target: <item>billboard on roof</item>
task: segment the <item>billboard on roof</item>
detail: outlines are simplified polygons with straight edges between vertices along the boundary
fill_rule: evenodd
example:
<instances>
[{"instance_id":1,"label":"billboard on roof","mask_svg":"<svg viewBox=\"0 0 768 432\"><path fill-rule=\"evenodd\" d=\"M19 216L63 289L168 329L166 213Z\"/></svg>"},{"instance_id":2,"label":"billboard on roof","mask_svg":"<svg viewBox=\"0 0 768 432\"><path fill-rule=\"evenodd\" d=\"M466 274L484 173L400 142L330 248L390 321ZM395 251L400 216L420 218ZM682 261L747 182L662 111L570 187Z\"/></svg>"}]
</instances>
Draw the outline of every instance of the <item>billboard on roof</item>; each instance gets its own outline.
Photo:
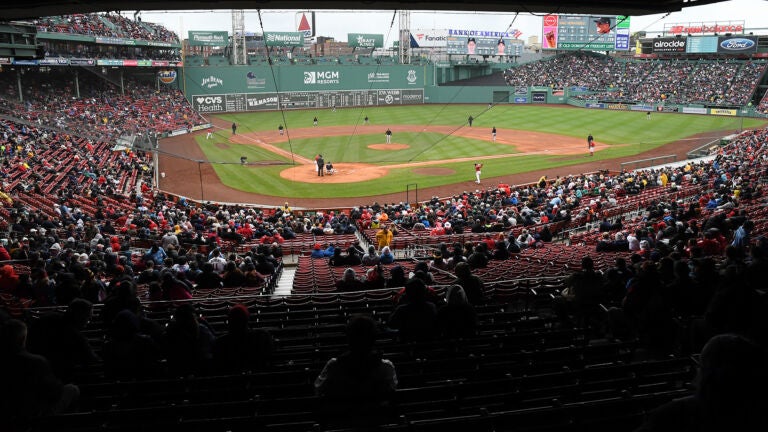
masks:
<instances>
[{"instance_id":1,"label":"billboard on roof","mask_svg":"<svg viewBox=\"0 0 768 432\"><path fill-rule=\"evenodd\" d=\"M630 17L626 16L578 15L566 15L550 14L543 17L542 38L542 48L549 50L583 50L618 51L629 51L630 31Z\"/></svg>"}]
</instances>

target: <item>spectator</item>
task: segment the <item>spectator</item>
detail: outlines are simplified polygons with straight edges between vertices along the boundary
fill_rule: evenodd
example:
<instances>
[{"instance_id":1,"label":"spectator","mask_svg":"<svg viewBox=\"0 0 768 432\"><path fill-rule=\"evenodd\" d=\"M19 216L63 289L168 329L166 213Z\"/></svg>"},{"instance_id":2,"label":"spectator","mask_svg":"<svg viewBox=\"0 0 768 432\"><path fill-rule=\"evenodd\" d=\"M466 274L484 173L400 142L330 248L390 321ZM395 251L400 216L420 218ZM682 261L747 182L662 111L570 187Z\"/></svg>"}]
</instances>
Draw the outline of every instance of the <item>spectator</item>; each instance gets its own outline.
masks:
<instances>
[{"instance_id":1,"label":"spectator","mask_svg":"<svg viewBox=\"0 0 768 432\"><path fill-rule=\"evenodd\" d=\"M54 374L51 366L45 357L33 354L26 350L27 326L20 320L10 320L0 325L0 378L3 383L3 390L0 397L0 415L2 415L4 427L10 430L26 430L38 419L43 416L66 412L72 409L79 398L79 388L71 384L63 384Z\"/></svg>"},{"instance_id":2,"label":"spectator","mask_svg":"<svg viewBox=\"0 0 768 432\"><path fill-rule=\"evenodd\" d=\"M84 299L76 299L71 302L65 313L50 312L40 317L31 327L29 333L29 346L30 352L44 356L51 364L54 374L61 380L65 382L72 382L76 366L85 366L96 362L98 358L91 347L89 342L82 332L91 318L92 312L92 304Z\"/></svg>"},{"instance_id":3,"label":"spectator","mask_svg":"<svg viewBox=\"0 0 768 432\"><path fill-rule=\"evenodd\" d=\"M260 329L249 329L249 322L250 311L244 305L238 304L230 308L228 316L228 333L217 338L215 342L213 356L217 372L234 373L263 371L270 366L273 347L273 340L269 333Z\"/></svg>"},{"instance_id":4,"label":"spectator","mask_svg":"<svg viewBox=\"0 0 768 432\"><path fill-rule=\"evenodd\" d=\"M701 363L694 395L672 401L653 411L637 432L665 431L687 431L760 430L768 420L768 412L764 408L768 400L764 391L768 383L765 365L767 360L765 350L754 342L742 336L731 334L723 334L712 338L705 346L701 354Z\"/></svg>"},{"instance_id":5,"label":"spectator","mask_svg":"<svg viewBox=\"0 0 768 432\"><path fill-rule=\"evenodd\" d=\"M462 262L456 265L454 272L457 278L457 282L463 289L470 304L473 305L478 305L485 302L485 289L483 281L480 278L473 274L471 268L468 263Z\"/></svg>"},{"instance_id":6,"label":"spectator","mask_svg":"<svg viewBox=\"0 0 768 432\"><path fill-rule=\"evenodd\" d=\"M340 280L336 282L336 290L340 292L348 292L359 291L364 288L364 284L356 275L355 270L351 268L348 268L344 270L343 276Z\"/></svg>"},{"instance_id":7,"label":"spectator","mask_svg":"<svg viewBox=\"0 0 768 432\"><path fill-rule=\"evenodd\" d=\"M370 317L357 315L351 318L347 325L348 350L339 356L331 358L326 364L314 383L316 394L325 400L323 413L326 418L336 422L340 421L348 426L360 427L379 424L388 417L390 404L398 384L394 365L389 360L383 359L380 353L375 350L376 324Z\"/></svg>"},{"instance_id":8,"label":"spectator","mask_svg":"<svg viewBox=\"0 0 768 432\"><path fill-rule=\"evenodd\" d=\"M199 319L192 305L185 304L176 308L172 319L169 324L166 332L164 345L166 353L168 372L173 376L182 376L204 374L208 372L212 358L214 342L214 335L205 322Z\"/></svg>"},{"instance_id":9,"label":"spectator","mask_svg":"<svg viewBox=\"0 0 768 432\"><path fill-rule=\"evenodd\" d=\"M460 285L451 285L446 291L445 297L446 303L439 309L437 315L437 325L441 336L448 338L459 338L472 336L476 333L477 321L477 317L474 308L468 303L466 295L463 289Z\"/></svg>"},{"instance_id":10,"label":"spectator","mask_svg":"<svg viewBox=\"0 0 768 432\"><path fill-rule=\"evenodd\" d=\"M423 281L417 278L412 278L405 284L405 294L407 298L407 302L396 307L389 319L389 326L394 329L398 330L399 338L403 341L426 341L435 338L437 313L435 305L427 300L427 286Z\"/></svg>"}]
</instances>

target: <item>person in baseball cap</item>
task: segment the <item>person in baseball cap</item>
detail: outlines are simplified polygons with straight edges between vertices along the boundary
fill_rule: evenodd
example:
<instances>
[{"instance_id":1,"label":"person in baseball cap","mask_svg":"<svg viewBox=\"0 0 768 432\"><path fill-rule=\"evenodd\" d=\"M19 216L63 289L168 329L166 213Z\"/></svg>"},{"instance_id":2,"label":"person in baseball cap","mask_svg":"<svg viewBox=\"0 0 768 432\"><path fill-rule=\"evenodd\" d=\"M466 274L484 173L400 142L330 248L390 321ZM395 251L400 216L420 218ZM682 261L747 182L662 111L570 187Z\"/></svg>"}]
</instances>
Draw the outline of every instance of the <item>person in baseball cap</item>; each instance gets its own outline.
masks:
<instances>
[{"instance_id":1,"label":"person in baseball cap","mask_svg":"<svg viewBox=\"0 0 768 432\"><path fill-rule=\"evenodd\" d=\"M606 17L602 17L594 21L596 24L597 28L597 32L600 34L606 34L610 33L611 29L611 25L610 18Z\"/></svg>"}]
</instances>

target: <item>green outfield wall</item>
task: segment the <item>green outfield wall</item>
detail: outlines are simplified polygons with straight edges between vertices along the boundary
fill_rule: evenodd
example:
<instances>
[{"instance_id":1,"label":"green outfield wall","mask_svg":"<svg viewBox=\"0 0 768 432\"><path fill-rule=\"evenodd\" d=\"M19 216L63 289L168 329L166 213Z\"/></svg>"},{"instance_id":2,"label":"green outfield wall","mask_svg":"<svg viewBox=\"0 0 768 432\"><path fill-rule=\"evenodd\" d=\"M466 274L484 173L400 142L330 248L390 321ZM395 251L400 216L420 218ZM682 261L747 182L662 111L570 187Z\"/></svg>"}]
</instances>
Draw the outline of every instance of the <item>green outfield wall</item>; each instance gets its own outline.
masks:
<instances>
[{"instance_id":1,"label":"green outfield wall","mask_svg":"<svg viewBox=\"0 0 768 432\"><path fill-rule=\"evenodd\" d=\"M439 86L446 67L439 65L336 65L246 66L200 67L184 67L182 71L183 92L196 110L202 113L242 112L263 110L397 105L430 103L435 104L463 103L482 104L568 104L589 109L674 112L726 116L761 116L752 107L730 108L714 108L701 105L643 104L614 103L601 100L577 99L570 96L587 94L586 88L574 87L555 92L550 87L478 86Z\"/></svg>"}]
</instances>

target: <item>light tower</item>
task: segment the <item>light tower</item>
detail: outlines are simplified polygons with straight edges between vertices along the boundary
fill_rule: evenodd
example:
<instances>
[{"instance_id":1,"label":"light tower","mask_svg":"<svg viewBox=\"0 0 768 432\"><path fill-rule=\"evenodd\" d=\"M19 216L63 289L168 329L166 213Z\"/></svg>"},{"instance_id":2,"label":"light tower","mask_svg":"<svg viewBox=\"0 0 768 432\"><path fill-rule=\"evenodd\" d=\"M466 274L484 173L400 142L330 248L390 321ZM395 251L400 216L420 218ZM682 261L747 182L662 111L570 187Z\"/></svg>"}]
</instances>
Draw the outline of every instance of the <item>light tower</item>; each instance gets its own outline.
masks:
<instances>
[{"instance_id":1,"label":"light tower","mask_svg":"<svg viewBox=\"0 0 768 432\"><path fill-rule=\"evenodd\" d=\"M398 49L399 53L399 62L402 64L410 64L411 60L410 39L410 10L399 10L399 45Z\"/></svg>"},{"instance_id":2,"label":"light tower","mask_svg":"<svg viewBox=\"0 0 768 432\"><path fill-rule=\"evenodd\" d=\"M245 15L244 10L232 10L232 42L231 63L234 65L243 65L247 64L247 53L245 35L245 23L244 25Z\"/></svg>"}]
</instances>

